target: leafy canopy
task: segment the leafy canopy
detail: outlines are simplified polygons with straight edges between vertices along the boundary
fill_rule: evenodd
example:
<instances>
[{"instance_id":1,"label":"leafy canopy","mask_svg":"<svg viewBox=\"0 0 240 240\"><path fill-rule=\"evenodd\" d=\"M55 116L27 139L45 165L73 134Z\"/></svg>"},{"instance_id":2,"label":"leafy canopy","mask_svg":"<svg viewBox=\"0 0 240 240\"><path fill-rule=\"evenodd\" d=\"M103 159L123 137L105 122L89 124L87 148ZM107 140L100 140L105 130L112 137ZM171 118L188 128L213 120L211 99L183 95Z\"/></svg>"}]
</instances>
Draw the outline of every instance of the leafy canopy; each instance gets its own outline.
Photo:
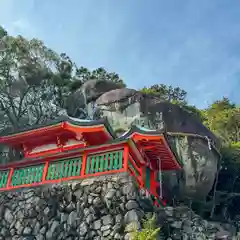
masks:
<instances>
[{"instance_id":1,"label":"leafy canopy","mask_svg":"<svg viewBox=\"0 0 240 240\"><path fill-rule=\"evenodd\" d=\"M74 62L64 53L58 54L51 49L45 46L43 42L37 39L28 40L21 36L12 37L1 27L0 27L0 120L0 131L4 129L18 129L26 126L43 123L50 119L56 118L64 109L64 103L71 92L75 91L85 82L91 79L104 79L122 84L124 87L124 81L120 79L119 75L113 72L108 72L103 68L98 68L91 71L83 67L78 68Z\"/></svg>"},{"instance_id":2,"label":"leafy canopy","mask_svg":"<svg viewBox=\"0 0 240 240\"><path fill-rule=\"evenodd\" d=\"M156 240L158 235L160 231L160 228L157 227L156 220L156 215L154 214L153 213L152 217L148 217L145 219L143 219L143 224L142 222L143 227L141 231L139 231L136 224L132 223L130 223L127 227L128 232L129 230L132 231L131 238L133 240Z\"/></svg>"}]
</instances>

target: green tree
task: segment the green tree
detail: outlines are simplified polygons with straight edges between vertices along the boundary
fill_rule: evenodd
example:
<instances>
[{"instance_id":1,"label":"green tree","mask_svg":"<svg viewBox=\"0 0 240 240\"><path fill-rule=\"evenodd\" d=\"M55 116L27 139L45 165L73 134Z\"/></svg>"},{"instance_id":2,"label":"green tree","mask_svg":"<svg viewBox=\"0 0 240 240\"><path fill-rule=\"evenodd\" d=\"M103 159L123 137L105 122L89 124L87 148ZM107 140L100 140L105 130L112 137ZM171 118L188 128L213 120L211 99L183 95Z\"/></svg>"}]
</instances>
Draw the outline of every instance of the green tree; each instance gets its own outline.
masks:
<instances>
[{"instance_id":1,"label":"green tree","mask_svg":"<svg viewBox=\"0 0 240 240\"><path fill-rule=\"evenodd\" d=\"M59 58L57 54L47 47L40 41L36 39L28 40L20 36L14 37L5 34L0 40L1 51L0 52L0 104L1 124L0 128L9 127L16 129L28 125L39 123L51 118L58 114L58 108L54 103L54 90L56 87L52 83L55 68Z\"/></svg>"},{"instance_id":2,"label":"green tree","mask_svg":"<svg viewBox=\"0 0 240 240\"><path fill-rule=\"evenodd\" d=\"M77 82L75 78L73 77L76 71L76 67L74 63L72 61L69 56L62 52L55 62L56 71L52 74L51 79L49 83L54 87L53 92L54 96L55 96L54 100L54 104L60 108L64 108L66 100L71 91L73 84Z\"/></svg>"},{"instance_id":3,"label":"green tree","mask_svg":"<svg viewBox=\"0 0 240 240\"><path fill-rule=\"evenodd\" d=\"M229 99L227 98L223 98L222 100L214 102L209 108L204 111L205 119L205 125L211 130L222 140L223 144L228 144L235 143L240 141L240 108L235 105L236 104L231 103Z\"/></svg>"},{"instance_id":4,"label":"green tree","mask_svg":"<svg viewBox=\"0 0 240 240\"><path fill-rule=\"evenodd\" d=\"M79 67L81 68L76 68L75 74L73 78L73 80L70 85L70 91L74 92L76 90L81 87L82 84L89 80L104 80L111 81L117 83L123 87L125 87L126 86L124 82L119 76L119 75L113 72L108 72L103 68L98 68L92 71L84 67Z\"/></svg>"},{"instance_id":5,"label":"green tree","mask_svg":"<svg viewBox=\"0 0 240 240\"><path fill-rule=\"evenodd\" d=\"M156 84L149 87L144 87L141 91L148 94L152 94L158 97L162 100L168 101L179 104L186 104L186 100L187 92L184 90L178 87L174 87L170 85L169 86L164 84Z\"/></svg>"},{"instance_id":6,"label":"green tree","mask_svg":"<svg viewBox=\"0 0 240 240\"><path fill-rule=\"evenodd\" d=\"M3 37L8 35L7 31L2 27L0 25L0 39L3 38Z\"/></svg>"},{"instance_id":7,"label":"green tree","mask_svg":"<svg viewBox=\"0 0 240 240\"><path fill-rule=\"evenodd\" d=\"M65 53L59 54L48 48L42 42L37 39L28 40L21 36L14 37L7 34L7 33L1 26L0 31L0 115L1 119L0 124L0 129L9 128L18 129L28 125L38 124L57 117L65 105L65 101L71 92L75 91L85 82L91 79L103 79L116 82L124 86L123 80L115 73L108 72L103 68L99 68L91 71L83 67L78 68L74 62Z\"/></svg>"}]
</instances>

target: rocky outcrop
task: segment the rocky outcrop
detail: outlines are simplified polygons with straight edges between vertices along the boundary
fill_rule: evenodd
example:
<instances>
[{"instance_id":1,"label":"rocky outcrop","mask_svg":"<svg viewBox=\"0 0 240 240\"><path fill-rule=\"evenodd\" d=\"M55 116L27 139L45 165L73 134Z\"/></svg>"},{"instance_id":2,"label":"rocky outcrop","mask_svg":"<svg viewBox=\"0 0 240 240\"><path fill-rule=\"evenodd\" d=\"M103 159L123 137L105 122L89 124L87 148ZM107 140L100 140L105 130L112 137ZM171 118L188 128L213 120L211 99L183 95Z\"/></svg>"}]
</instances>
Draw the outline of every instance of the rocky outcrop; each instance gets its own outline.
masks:
<instances>
[{"instance_id":1,"label":"rocky outcrop","mask_svg":"<svg viewBox=\"0 0 240 240\"><path fill-rule=\"evenodd\" d=\"M183 166L183 172L170 172L164 173L164 180L165 192L168 192L171 198L173 193L177 198L205 198L211 189L213 185L217 171L218 164L220 155L213 149L209 147L212 141L217 147L218 141L212 132L207 129L202 123L191 114L183 108L177 105L167 102L162 102L154 96L144 94L133 89L121 88L115 84L110 82L98 83L95 81L89 81L75 94L74 102L72 99L69 105L72 110L68 113L75 112L80 117L84 115L82 111L73 104L83 107L85 102L86 107L85 109L91 117L96 118L107 117L109 122L118 135L122 134L126 131L133 125L138 125L147 128L154 129L158 129L164 126L169 136L168 140L173 151ZM81 93L81 97L78 97L78 93Z\"/></svg>"},{"instance_id":2,"label":"rocky outcrop","mask_svg":"<svg viewBox=\"0 0 240 240\"><path fill-rule=\"evenodd\" d=\"M82 109L86 108L86 105L93 101L94 101L104 93L112 90L121 88L121 86L120 85L116 83L103 80L89 80L82 85L80 89L79 89L68 97L66 104L66 108L67 112L68 115L74 117L79 117L81 113L80 109Z\"/></svg>"},{"instance_id":3,"label":"rocky outcrop","mask_svg":"<svg viewBox=\"0 0 240 240\"><path fill-rule=\"evenodd\" d=\"M210 192L214 183L217 171L219 159L219 155L213 149L209 148L206 140L198 137L190 136L169 136L169 141L171 148L175 154L182 164L183 170L177 173L175 172L164 172L164 185L170 190L175 188L175 194L180 198L190 198L194 200L194 198L199 200L205 198L205 194Z\"/></svg>"},{"instance_id":4,"label":"rocky outcrop","mask_svg":"<svg viewBox=\"0 0 240 240\"><path fill-rule=\"evenodd\" d=\"M233 239L233 235L237 234L236 233L236 229L234 227L227 224L220 224L216 222L210 222L203 219L197 215L190 209L185 206L174 207L169 207L156 209L156 213L158 218L158 223L162 228L162 233L165 232L165 236L169 236L169 240L173 239L176 240L180 240L184 239L189 240L202 239L206 240L227 239Z\"/></svg>"},{"instance_id":5,"label":"rocky outcrop","mask_svg":"<svg viewBox=\"0 0 240 240\"><path fill-rule=\"evenodd\" d=\"M96 99L96 104L97 106L106 105L121 101L121 100L125 100L129 98L130 98L138 93L137 91L133 89L123 88L121 89L116 89L103 93L100 97Z\"/></svg>"},{"instance_id":6,"label":"rocky outcrop","mask_svg":"<svg viewBox=\"0 0 240 240\"><path fill-rule=\"evenodd\" d=\"M79 182L73 182L63 185L42 186L41 188L35 188L13 192L0 193L0 240L34 240L85 240L130 239L131 231L128 224L133 224L140 230L143 217L154 212L157 216L158 225L162 228L158 239L189 239L221 239L222 234L231 234L219 225L209 223L193 213L192 211L185 207L171 208L173 207L159 208L153 207L153 203L150 197L138 189L133 178L126 174L118 175L86 180ZM207 238L197 238L204 235Z\"/></svg>"}]
</instances>

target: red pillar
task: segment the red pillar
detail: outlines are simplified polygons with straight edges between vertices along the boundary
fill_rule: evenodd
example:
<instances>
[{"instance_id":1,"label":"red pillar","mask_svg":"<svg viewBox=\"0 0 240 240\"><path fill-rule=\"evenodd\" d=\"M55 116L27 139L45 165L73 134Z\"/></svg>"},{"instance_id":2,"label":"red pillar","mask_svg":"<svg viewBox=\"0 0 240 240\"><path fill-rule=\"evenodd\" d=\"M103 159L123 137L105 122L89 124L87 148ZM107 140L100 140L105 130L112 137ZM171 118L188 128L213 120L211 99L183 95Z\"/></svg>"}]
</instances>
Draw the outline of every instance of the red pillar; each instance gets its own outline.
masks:
<instances>
[{"instance_id":1,"label":"red pillar","mask_svg":"<svg viewBox=\"0 0 240 240\"><path fill-rule=\"evenodd\" d=\"M123 167L126 172L128 171L128 162L129 152L129 148L127 144L124 145L123 160Z\"/></svg>"},{"instance_id":2,"label":"red pillar","mask_svg":"<svg viewBox=\"0 0 240 240\"><path fill-rule=\"evenodd\" d=\"M155 196L157 195L156 186L156 175L154 174L156 174L154 170L151 170L150 179L150 184L151 188L150 189L152 194Z\"/></svg>"},{"instance_id":3,"label":"red pillar","mask_svg":"<svg viewBox=\"0 0 240 240\"><path fill-rule=\"evenodd\" d=\"M82 167L81 172L81 176L82 178L85 174L86 167L87 161L87 154L88 153L84 152L82 160Z\"/></svg>"},{"instance_id":4,"label":"red pillar","mask_svg":"<svg viewBox=\"0 0 240 240\"><path fill-rule=\"evenodd\" d=\"M48 170L49 165L49 161L47 160L44 167L42 179L42 182L45 182L46 180L46 178Z\"/></svg>"}]
</instances>

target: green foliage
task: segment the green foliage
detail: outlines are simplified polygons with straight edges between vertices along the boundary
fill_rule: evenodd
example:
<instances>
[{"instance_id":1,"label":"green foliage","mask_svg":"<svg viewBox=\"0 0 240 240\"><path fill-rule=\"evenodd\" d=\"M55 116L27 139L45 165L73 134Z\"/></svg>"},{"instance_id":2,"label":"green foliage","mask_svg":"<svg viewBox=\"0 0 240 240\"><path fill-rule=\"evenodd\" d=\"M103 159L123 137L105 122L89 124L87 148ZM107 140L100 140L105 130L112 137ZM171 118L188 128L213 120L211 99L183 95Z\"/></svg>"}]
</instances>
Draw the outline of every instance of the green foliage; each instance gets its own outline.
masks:
<instances>
[{"instance_id":1,"label":"green foliage","mask_svg":"<svg viewBox=\"0 0 240 240\"><path fill-rule=\"evenodd\" d=\"M131 239L134 240L156 240L158 235L160 231L160 227L159 229L156 225L156 216L154 215L151 217L147 217L147 219L144 219L143 222L143 228L140 232L135 225L132 230L135 230L132 232Z\"/></svg>"},{"instance_id":2,"label":"green foliage","mask_svg":"<svg viewBox=\"0 0 240 240\"><path fill-rule=\"evenodd\" d=\"M226 165L228 167L240 169L240 142L235 142L237 143L231 143L230 145L226 146L223 147L221 151L224 163L224 165Z\"/></svg>"},{"instance_id":3,"label":"green foliage","mask_svg":"<svg viewBox=\"0 0 240 240\"><path fill-rule=\"evenodd\" d=\"M1 47L0 56L0 114L1 118L0 125L0 131L4 128L9 128L18 129L30 125L42 123L48 120L57 117L65 105L66 100L71 92L75 91L85 82L92 79L113 81L120 84L121 86L125 86L122 79L114 72L108 72L103 68L98 68L92 71L82 67L78 68L74 62L64 53L58 54L44 45L44 43L37 39L28 40L21 36L14 37L10 35L0 26L0 43Z\"/></svg>"},{"instance_id":4,"label":"green foliage","mask_svg":"<svg viewBox=\"0 0 240 240\"><path fill-rule=\"evenodd\" d=\"M0 39L4 37L5 36L7 36L7 32L4 28L0 26Z\"/></svg>"},{"instance_id":5,"label":"green foliage","mask_svg":"<svg viewBox=\"0 0 240 240\"><path fill-rule=\"evenodd\" d=\"M72 81L70 85L70 89L72 92L76 90L85 82L89 80L103 80L111 81L117 83L123 87L125 86L125 85L122 79L120 79L119 75L113 72L108 72L103 68L98 68L92 71L91 71L84 67L81 67L76 69L76 73L74 77L74 81Z\"/></svg>"},{"instance_id":6,"label":"green foliage","mask_svg":"<svg viewBox=\"0 0 240 240\"><path fill-rule=\"evenodd\" d=\"M57 114L57 108L52 108L51 102L54 103L54 98L52 98L52 93L53 87L51 83L51 80L53 73L52 69L58 55L48 48L40 41L36 39L28 40L20 36L14 37L7 35L1 39L0 66L0 108L2 116L1 121L1 127L9 127L17 129L24 126L42 122ZM49 100L50 95L52 101Z\"/></svg>"},{"instance_id":7,"label":"green foliage","mask_svg":"<svg viewBox=\"0 0 240 240\"><path fill-rule=\"evenodd\" d=\"M217 101L212 104L209 108L205 110L204 115L205 115L205 119L204 124L211 130L221 139L223 144L226 145L239 142L240 140L240 108L238 107L234 104L230 102L228 98L224 98L220 101Z\"/></svg>"},{"instance_id":8,"label":"green foliage","mask_svg":"<svg viewBox=\"0 0 240 240\"><path fill-rule=\"evenodd\" d=\"M178 87L166 86L168 85L162 84L156 84L149 87L150 88L145 87L142 89L141 90L143 93L155 95L155 96L160 98L162 100L169 101L175 103L182 104L186 104L186 100L187 92L184 90Z\"/></svg>"}]
</instances>

